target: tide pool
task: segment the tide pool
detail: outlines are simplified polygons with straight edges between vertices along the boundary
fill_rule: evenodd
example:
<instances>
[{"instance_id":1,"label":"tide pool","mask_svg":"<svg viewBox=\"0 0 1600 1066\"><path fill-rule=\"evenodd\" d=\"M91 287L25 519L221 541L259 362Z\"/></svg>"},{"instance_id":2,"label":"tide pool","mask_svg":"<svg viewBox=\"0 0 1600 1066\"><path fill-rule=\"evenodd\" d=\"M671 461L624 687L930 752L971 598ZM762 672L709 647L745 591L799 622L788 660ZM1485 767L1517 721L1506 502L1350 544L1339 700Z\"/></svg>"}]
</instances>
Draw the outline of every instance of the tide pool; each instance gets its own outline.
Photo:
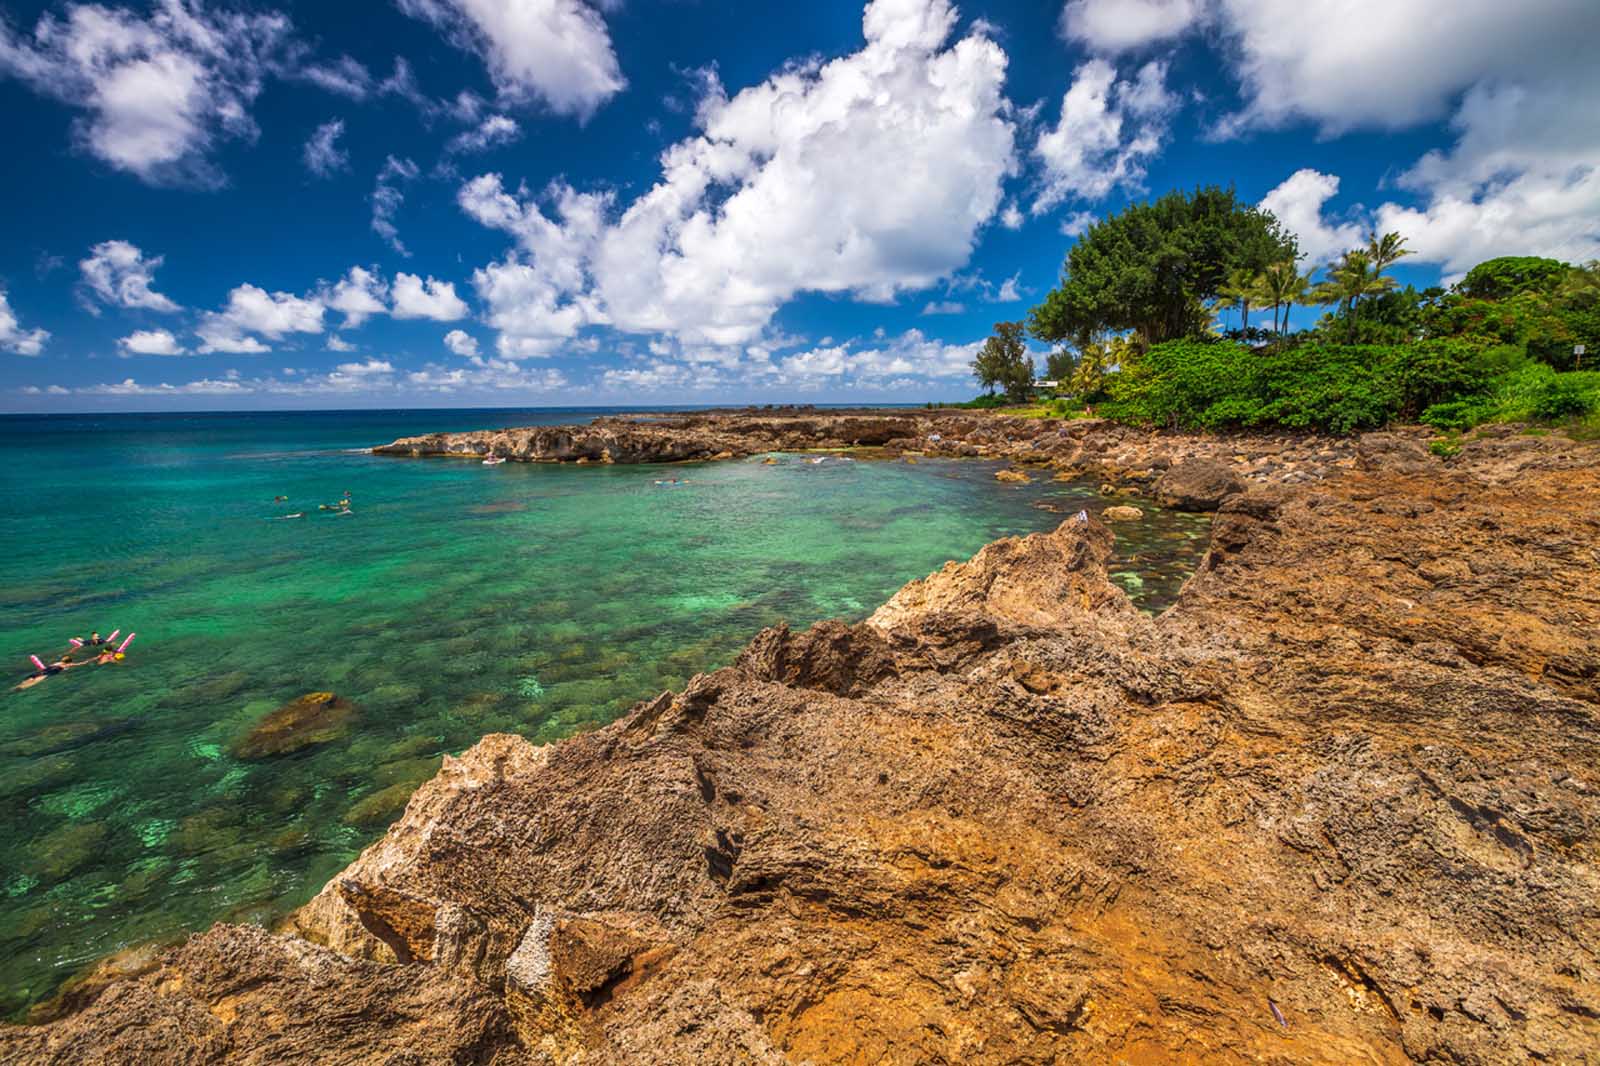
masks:
<instances>
[{"instance_id":1,"label":"tide pool","mask_svg":"<svg viewBox=\"0 0 1600 1066\"><path fill-rule=\"evenodd\" d=\"M827 616L860 620L902 585L1001 536L1049 528L1094 498L1093 486L1041 481L1019 487L994 482L994 463L753 460L677 467L562 467L373 457L358 450L408 433L584 420L599 412L535 410L0 418L0 483L10 504L0 519L0 662L20 681L30 652L53 658L75 634L138 632L123 664L85 667L0 699L0 1010L15 1015L85 963L135 942L175 937L220 919L270 922L303 902L385 828L415 784L484 733L510 730L542 742L607 723L638 701L729 662L761 627L784 620L799 629ZM1149 508L1144 522L1121 525L1116 579L1150 610L1168 604L1205 544L1206 521ZM234 746L266 714L308 692L333 692L353 708L322 742L283 756L241 759ZM350 492L351 514L318 510Z\"/></svg>"}]
</instances>

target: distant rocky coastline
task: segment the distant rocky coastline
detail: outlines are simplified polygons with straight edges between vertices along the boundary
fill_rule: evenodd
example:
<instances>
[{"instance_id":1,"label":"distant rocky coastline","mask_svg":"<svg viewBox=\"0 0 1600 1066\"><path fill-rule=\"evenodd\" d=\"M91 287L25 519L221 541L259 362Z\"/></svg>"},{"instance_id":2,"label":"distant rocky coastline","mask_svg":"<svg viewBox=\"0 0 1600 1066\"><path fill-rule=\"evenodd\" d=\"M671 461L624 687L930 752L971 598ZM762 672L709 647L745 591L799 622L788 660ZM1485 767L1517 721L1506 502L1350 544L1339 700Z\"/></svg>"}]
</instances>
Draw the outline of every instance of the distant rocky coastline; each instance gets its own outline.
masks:
<instances>
[{"instance_id":1,"label":"distant rocky coastline","mask_svg":"<svg viewBox=\"0 0 1600 1066\"><path fill-rule=\"evenodd\" d=\"M786 408L604 417L582 425L541 426L406 437L372 449L377 455L481 459L492 455L517 463L639 464L726 460L779 451L864 449L882 458L985 458L1050 469L1061 476L1095 477L1132 492L1150 488L1177 462L1204 461L1224 465L1244 484L1291 484L1318 480L1355 465L1355 439L1284 433L1222 435L1149 432L1102 419L1051 420L978 413L902 409L843 411ZM1426 458L1426 430L1398 432L1409 450Z\"/></svg>"},{"instance_id":2,"label":"distant rocky coastline","mask_svg":"<svg viewBox=\"0 0 1600 1066\"><path fill-rule=\"evenodd\" d=\"M875 447L897 456L973 454L1217 510L1209 551L1175 607L1152 619L1106 577L1114 534L1093 516L1072 516L1051 532L1003 540L902 589L865 622L762 631L735 664L640 704L614 725L546 746L491 734L423 784L388 832L277 931L222 923L169 951L128 952L71 987L37 1025L0 1030L0 1063L234 1063L715 1064L1143 1062L1424 1063L1593 1062L1600 1039L1600 448L1504 430L1443 459L1407 430L1352 439L1184 437L1092 423L926 414L728 415L407 439L378 450L398 454L497 454L540 461L661 461L807 447Z\"/></svg>"}]
</instances>

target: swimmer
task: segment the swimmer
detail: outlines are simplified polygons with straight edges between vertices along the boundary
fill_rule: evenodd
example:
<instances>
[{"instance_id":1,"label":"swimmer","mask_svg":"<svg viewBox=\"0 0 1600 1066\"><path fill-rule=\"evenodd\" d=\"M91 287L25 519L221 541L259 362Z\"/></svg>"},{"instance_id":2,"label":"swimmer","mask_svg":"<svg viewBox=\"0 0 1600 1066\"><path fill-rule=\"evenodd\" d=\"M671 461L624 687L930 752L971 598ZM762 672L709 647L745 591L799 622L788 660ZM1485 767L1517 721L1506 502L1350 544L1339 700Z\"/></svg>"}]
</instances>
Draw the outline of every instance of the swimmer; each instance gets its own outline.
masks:
<instances>
[{"instance_id":1,"label":"swimmer","mask_svg":"<svg viewBox=\"0 0 1600 1066\"><path fill-rule=\"evenodd\" d=\"M68 655L63 655L61 659L47 665L36 656L29 657L37 669L21 682L14 687L14 691L19 691L31 688L49 677L63 673L69 669L86 664L72 662Z\"/></svg>"},{"instance_id":2,"label":"swimmer","mask_svg":"<svg viewBox=\"0 0 1600 1066\"><path fill-rule=\"evenodd\" d=\"M279 495L274 497L273 502L276 503L283 503L288 501L288 497L285 495Z\"/></svg>"}]
</instances>

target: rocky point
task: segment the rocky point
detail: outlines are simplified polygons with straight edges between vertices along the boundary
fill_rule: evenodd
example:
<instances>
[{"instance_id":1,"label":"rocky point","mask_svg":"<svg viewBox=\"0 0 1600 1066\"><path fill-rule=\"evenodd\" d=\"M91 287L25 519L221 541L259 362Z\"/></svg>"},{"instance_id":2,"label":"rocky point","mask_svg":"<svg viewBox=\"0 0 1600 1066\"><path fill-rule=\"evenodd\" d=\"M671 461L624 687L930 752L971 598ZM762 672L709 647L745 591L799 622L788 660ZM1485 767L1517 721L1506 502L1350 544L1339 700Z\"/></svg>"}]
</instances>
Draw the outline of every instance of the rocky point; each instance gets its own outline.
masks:
<instances>
[{"instance_id":1,"label":"rocky point","mask_svg":"<svg viewBox=\"0 0 1600 1066\"><path fill-rule=\"evenodd\" d=\"M1154 618L1137 611L1105 574L1114 534L1092 516L1071 516L1054 531L1001 541L902 590L864 622L761 632L736 663L641 704L614 725L547 746L494 734L443 766L381 839L277 931L221 924L174 949L109 959L30 1026L0 1030L0 1062L11 1063L1197 1063L1593 1063L1600 1041L1600 467L1595 449L1561 439L1508 436L1473 441L1444 461L1406 431L1349 441L1181 438L1094 424L909 417L879 444L914 453L984 454L1146 486L1162 478L1217 512L1209 551L1175 607ZM738 432L707 427L704 448L753 455L794 427Z\"/></svg>"}]
</instances>

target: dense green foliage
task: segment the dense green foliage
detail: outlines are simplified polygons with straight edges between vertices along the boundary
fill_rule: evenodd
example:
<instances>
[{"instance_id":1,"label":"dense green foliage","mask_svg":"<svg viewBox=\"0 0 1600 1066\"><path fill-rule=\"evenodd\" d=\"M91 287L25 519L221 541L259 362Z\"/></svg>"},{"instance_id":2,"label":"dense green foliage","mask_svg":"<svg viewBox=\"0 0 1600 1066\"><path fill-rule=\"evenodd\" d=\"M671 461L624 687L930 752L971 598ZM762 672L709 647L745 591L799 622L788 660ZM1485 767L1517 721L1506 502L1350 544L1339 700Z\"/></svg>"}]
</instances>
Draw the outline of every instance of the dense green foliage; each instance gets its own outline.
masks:
<instances>
[{"instance_id":1,"label":"dense green foliage","mask_svg":"<svg viewBox=\"0 0 1600 1066\"><path fill-rule=\"evenodd\" d=\"M1059 348L1046 355L1046 375L1049 379L1059 381L1067 381L1071 379L1076 368L1078 360L1070 349L1064 348Z\"/></svg>"},{"instance_id":2,"label":"dense green foliage","mask_svg":"<svg viewBox=\"0 0 1600 1066\"><path fill-rule=\"evenodd\" d=\"M1069 253L1061 283L1031 315L1034 336L1067 344L1049 357L1050 372L1077 401L1096 405L1099 414L1149 425L1188 428L1286 427L1343 433L1378 427L1395 420L1420 420L1451 433L1487 421L1569 421L1569 433L1600 431L1600 263L1577 266L1539 257L1503 257L1483 262L1451 289L1402 287L1385 270L1413 252L1402 233L1375 233L1318 272L1300 273L1293 244L1270 215L1235 202L1232 192L1209 188L1132 206L1094 226ZM1290 333L1288 310L1306 304L1329 308L1314 328ZM1223 336L1213 330L1212 319L1238 322Z\"/></svg>"},{"instance_id":3,"label":"dense green foliage","mask_svg":"<svg viewBox=\"0 0 1600 1066\"><path fill-rule=\"evenodd\" d=\"M1012 403L1024 402L1029 398L1034 378L1034 364L1026 349L1025 339L1025 322L996 322L994 335L987 339L971 365L980 385L991 393L998 386Z\"/></svg>"},{"instance_id":4,"label":"dense green foliage","mask_svg":"<svg viewBox=\"0 0 1600 1066\"><path fill-rule=\"evenodd\" d=\"M1402 390L1397 375L1386 368L1386 349L1363 346L1300 345L1262 356L1234 341L1201 339L1170 342L1150 349L1138 362L1122 371L1110 385L1112 400L1099 409L1100 413L1147 425L1176 428L1249 428L1270 425L1343 432L1379 426L1389 421L1401 406Z\"/></svg>"},{"instance_id":5,"label":"dense green foliage","mask_svg":"<svg viewBox=\"0 0 1600 1066\"><path fill-rule=\"evenodd\" d=\"M1554 421L1600 414L1600 372L1559 372L1544 363L1523 359L1489 382L1479 393L1432 405L1421 413L1421 421L1442 430L1459 430L1490 421Z\"/></svg>"},{"instance_id":6,"label":"dense green foliage","mask_svg":"<svg viewBox=\"0 0 1600 1066\"><path fill-rule=\"evenodd\" d=\"M1175 191L1155 201L1134 205L1091 226L1069 251L1060 283L1031 314L1029 326L1034 336L1048 342L1070 341L1080 346L1102 333L1132 331L1151 344L1202 332L1207 318L1205 304L1219 296L1237 270L1257 274L1273 263L1295 260L1295 242L1270 213L1240 202L1232 190L1206 186L1191 194Z\"/></svg>"},{"instance_id":7,"label":"dense green foliage","mask_svg":"<svg viewBox=\"0 0 1600 1066\"><path fill-rule=\"evenodd\" d=\"M1110 385L1111 401L1099 407L1100 414L1152 426L1194 429L1253 428L1271 426L1344 433L1380 427L1397 419L1422 419L1442 429L1462 428L1492 419L1561 419L1600 411L1600 373L1561 373L1529 359L1518 347L1469 338L1440 338L1398 345L1344 345L1317 340L1260 351L1226 340L1191 339L1158 345L1114 377Z\"/></svg>"},{"instance_id":8,"label":"dense green foliage","mask_svg":"<svg viewBox=\"0 0 1600 1066\"><path fill-rule=\"evenodd\" d=\"M1500 300L1528 291L1550 293L1559 287L1570 269L1568 265L1558 260L1536 257L1508 257L1487 260L1470 270L1457 287L1459 294L1469 298L1488 300Z\"/></svg>"}]
</instances>

